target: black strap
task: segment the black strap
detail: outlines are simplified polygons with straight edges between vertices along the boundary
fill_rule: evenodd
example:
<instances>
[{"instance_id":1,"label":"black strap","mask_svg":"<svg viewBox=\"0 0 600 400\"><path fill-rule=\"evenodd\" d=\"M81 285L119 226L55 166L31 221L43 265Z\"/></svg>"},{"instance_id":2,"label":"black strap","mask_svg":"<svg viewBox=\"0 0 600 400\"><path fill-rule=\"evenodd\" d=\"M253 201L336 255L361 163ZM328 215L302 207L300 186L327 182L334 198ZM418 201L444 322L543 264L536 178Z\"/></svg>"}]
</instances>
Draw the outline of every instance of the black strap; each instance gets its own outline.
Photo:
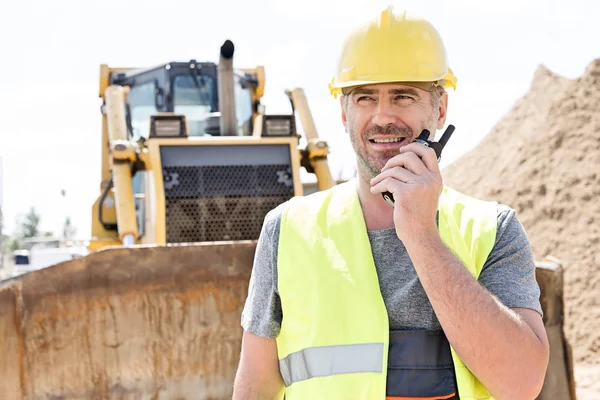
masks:
<instances>
[{"instance_id":1,"label":"black strap","mask_svg":"<svg viewBox=\"0 0 600 400\"><path fill-rule=\"evenodd\" d=\"M428 330L396 330L390 332L390 341L388 357L388 370L386 386L386 395L396 397L433 397L438 396L442 397L457 393L457 385L452 356L449 343L443 331L439 330L434 331ZM455 394L454 398L458 398Z\"/></svg>"}]
</instances>

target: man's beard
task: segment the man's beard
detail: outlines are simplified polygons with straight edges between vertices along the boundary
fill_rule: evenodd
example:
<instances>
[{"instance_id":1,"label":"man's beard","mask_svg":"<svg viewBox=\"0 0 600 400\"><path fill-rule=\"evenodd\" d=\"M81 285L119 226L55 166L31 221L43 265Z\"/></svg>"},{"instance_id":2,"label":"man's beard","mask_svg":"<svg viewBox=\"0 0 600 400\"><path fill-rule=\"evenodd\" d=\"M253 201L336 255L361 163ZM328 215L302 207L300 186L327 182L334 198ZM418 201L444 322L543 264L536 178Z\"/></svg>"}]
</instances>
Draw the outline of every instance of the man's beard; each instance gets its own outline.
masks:
<instances>
[{"instance_id":1,"label":"man's beard","mask_svg":"<svg viewBox=\"0 0 600 400\"><path fill-rule=\"evenodd\" d=\"M367 150L369 139L375 136L385 136L396 137L403 136L410 140L413 138L413 130L407 127L403 128L391 124L384 127L375 125L363 133L362 137L359 138L358 135L351 131L349 132L352 145L356 153L357 157L359 173L363 174L365 178L369 180L380 174L381 170L389 159L399 154L398 150L381 151L377 152L377 156L368 153Z\"/></svg>"}]
</instances>

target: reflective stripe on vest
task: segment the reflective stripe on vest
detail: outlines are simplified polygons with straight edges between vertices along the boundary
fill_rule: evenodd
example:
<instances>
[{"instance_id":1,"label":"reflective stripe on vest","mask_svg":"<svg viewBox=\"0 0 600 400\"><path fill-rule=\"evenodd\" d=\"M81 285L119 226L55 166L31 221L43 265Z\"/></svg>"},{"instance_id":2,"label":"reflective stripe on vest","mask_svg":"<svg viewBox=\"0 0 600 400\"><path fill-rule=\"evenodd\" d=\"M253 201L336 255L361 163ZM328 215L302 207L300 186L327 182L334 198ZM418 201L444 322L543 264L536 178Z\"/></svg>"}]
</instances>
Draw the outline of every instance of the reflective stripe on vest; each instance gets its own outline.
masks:
<instances>
[{"instance_id":1,"label":"reflective stripe on vest","mask_svg":"<svg viewBox=\"0 0 600 400\"><path fill-rule=\"evenodd\" d=\"M300 381L312 378L359 372L382 372L382 363L384 343L367 343L365 344L341 345L324 346L307 348L291 354L280 360L280 371L286 387Z\"/></svg>"},{"instance_id":2,"label":"reflective stripe on vest","mask_svg":"<svg viewBox=\"0 0 600 400\"><path fill-rule=\"evenodd\" d=\"M278 286L283 316L280 332L276 339L278 355L286 381L285 400L319 399L336 400L386 399L387 360L389 347L389 330L387 310L382 298L364 218L354 182L347 182L326 191L292 199L282 214L277 258ZM477 278L494 244L497 225L497 204L474 199L445 187L439 201L439 232L443 241L463 263L472 275ZM376 357L378 366L369 371L362 371L342 372L341 363L333 361L323 367L318 366L321 353L313 355L313 349L373 344L383 343L383 351L372 357L374 367ZM460 400L485 400L493 399L480 382L473 376L451 347ZM310 357L308 361L297 361L306 356Z\"/></svg>"}]
</instances>

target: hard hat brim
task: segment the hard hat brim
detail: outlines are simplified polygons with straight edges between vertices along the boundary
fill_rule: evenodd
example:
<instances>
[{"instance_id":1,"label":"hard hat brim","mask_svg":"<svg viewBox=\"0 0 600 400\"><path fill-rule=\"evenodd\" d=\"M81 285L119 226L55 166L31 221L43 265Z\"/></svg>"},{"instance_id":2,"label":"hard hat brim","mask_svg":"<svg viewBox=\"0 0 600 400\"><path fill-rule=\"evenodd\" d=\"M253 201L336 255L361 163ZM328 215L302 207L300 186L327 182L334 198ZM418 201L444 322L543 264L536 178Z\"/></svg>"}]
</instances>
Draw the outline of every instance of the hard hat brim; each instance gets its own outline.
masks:
<instances>
[{"instance_id":1,"label":"hard hat brim","mask_svg":"<svg viewBox=\"0 0 600 400\"><path fill-rule=\"evenodd\" d=\"M451 78L449 79L442 79L435 81L426 81L422 82L418 81L412 81L408 82L404 81L375 81L365 80L345 82L344 84L335 87L332 82L328 85L331 93L336 99L338 95L348 95L350 92L358 87L370 85L383 84L399 84L418 88L428 92L432 91L437 87L441 87L444 89L452 88L456 91L456 84L457 78L450 74L443 78Z\"/></svg>"}]
</instances>

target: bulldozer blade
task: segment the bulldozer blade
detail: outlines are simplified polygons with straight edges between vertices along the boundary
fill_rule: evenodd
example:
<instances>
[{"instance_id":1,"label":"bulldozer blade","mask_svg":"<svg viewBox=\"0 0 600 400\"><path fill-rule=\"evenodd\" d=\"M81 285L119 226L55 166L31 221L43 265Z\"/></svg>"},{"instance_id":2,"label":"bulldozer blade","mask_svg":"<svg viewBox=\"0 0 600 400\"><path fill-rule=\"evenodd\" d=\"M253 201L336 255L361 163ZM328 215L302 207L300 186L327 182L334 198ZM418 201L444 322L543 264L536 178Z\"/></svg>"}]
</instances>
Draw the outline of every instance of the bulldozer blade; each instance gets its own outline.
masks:
<instances>
[{"instance_id":1,"label":"bulldozer blade","mask_svg":"<svg viewBox=\"0 0 600 400\"><path fill-rule=\"evenodd\" d=\"M248 241L121 248L111 248L0 283L0 377L0 394L7 399L231 399L233 383L239 359L242 333L240 317L246 296L256 243Z\"/></svg>"}]
</instances>

